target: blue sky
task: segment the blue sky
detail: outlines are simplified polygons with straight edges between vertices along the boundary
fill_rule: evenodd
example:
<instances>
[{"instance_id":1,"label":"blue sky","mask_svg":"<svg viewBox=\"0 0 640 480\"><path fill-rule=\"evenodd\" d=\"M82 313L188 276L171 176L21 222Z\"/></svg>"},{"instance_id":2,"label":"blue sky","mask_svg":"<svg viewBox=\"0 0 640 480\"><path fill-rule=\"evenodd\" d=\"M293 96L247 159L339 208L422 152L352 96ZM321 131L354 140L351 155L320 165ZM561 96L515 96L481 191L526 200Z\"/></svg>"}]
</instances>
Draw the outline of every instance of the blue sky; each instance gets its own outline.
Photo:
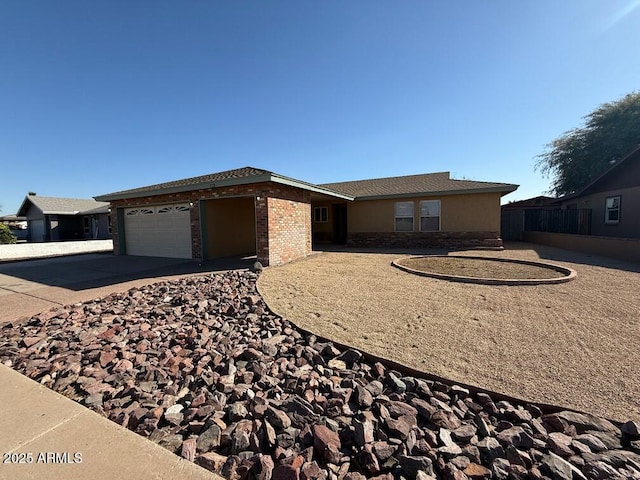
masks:
<instances>
[{"instance_id":1,"label":"blue sky","mask_svg":"<svg viewBox=\"0 0 640 480\"><path fill-rule=\"evenodd\" d=\"M551 140L582 123L582 117L604 102L612 101L640 88L640 0L348 1L92 1L0 1L0 165L2 214L15 213L29 190L44 196L86 198L115 191L250 165L314 183L318 183L451 170L453 177L514 183L522 186L503 201L516 200L542 194L550 182L534 170L535 158Z\"/></svg>"}]
</instances>

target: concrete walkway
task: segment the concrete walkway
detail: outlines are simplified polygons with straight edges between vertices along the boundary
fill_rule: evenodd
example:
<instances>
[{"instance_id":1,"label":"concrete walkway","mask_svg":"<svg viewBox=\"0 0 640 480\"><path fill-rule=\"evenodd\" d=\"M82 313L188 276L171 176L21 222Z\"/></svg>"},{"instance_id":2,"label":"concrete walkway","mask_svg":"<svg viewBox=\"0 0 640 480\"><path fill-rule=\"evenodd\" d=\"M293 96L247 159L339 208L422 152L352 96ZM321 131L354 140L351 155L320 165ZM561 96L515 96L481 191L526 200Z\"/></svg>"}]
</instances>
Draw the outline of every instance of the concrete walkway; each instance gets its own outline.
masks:
<instances>
[{"instance_id":1,"label":"concrete walkway","mask_svg":"<svg viewBox=\"0 0 640 480\"><path fill-rule=\"evenodd\" d=\"M90 410L40 385L5 366L0 364L0 451L11 463L0 462L0 479L62 479L77 480L90 478L94 480L121 478L128 479L221 479L210 472L181 458L150 441L113 423ZM54 306L84 301L166 279L248 267L252 260L228 261L200 264L190 260L147 257L120 257L107 254L87 254L0 264L0 324L8 321L18 322ZM32 463L13 463L13 459Z\"/></svg>"},{"instance_id":2,"label":"concrete walkway","mask_svg":"<svg viewBox=\"0 0 640 480\"><path fill-rule=\"evenodd\" d=\"M3 456L0 465L0 479L66 479L71 480L90 479L94 480L129 479L173 479L180 478L200 480L221 478L195 464L181 458L152 442L112 422L92 411L46 388L5 366L0 364L0 450Z\"/></svg>"}]
</instances>

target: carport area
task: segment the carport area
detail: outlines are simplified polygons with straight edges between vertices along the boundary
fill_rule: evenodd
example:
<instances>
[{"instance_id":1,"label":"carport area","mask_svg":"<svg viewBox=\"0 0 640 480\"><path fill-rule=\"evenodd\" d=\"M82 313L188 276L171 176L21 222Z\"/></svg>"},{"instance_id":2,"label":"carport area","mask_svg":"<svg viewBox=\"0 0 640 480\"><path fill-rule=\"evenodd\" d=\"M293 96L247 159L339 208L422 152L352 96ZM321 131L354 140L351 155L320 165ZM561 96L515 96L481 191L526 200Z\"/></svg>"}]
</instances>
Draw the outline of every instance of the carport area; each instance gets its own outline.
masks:
<instances>
[{"instance_id":1,"label":"carport area","mask_svg":"<svg viewBox=\"0 0 640 480\"><path fill-rule=\"evenodd\" d=\"M255 198L247 196L206 200L200 201L200 212L203 235L203 259L214 259L235 256L251 256L257 254Z\"/></svg>"}]
</instances>

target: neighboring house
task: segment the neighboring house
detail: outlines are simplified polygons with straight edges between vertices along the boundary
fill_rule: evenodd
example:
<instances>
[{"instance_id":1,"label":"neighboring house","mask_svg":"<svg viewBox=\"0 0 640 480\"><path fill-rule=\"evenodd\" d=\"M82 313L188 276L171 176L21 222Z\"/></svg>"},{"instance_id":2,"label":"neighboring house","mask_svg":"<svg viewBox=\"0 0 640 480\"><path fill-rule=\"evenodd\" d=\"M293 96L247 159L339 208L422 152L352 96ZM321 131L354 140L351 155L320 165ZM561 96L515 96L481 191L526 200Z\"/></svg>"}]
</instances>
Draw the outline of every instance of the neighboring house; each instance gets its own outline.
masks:
<instances>
[{"instance_id":1,"label":"neighboring house","mask_svg":"<svg viewBox=\"0 0 640 480\"><path fill-rule=\"evenodd\" d=\"M0 216L0 222L8 226L12 234L16 237L18 241L26 241L27 237L27 221L26 217L19 217L15 215L6 215L4 216Z\"/></svg>"},{"instance_id":2,"label":"neighboring house","mask_svg":"<svg viewBox=\"0 0 640 480\"><path fill-rule=\"evenodd\" d=\"M524 239L525 219L526 212L534 211L539 209L554 208L559 207L550 205L556 198L545 196L538 196L532 198L510 202L501 206L501 236L503 240L512 241L521 241Z\"/></svg>"},{"instance_id":3,"label":"neighboring house","mask_svg":"<svg viewBox=\"0 0 640 480\"><path fill-rule=\"evenodd\" d=\"M502 211L509 210L520 210L541 208L545 208L549 207L551 203L555 201L556 197L540 196L535 197L518 201L513 201L502 205L501 208Z\"/></svg>"},{"instance_id":4,"label":"neighboring house","mask_svg":"<svg viewBox=\"0 0 640 480\"><path fill-rule=\"evenodd\" d=\"M110 222L110 212L109 203L96 201L92 199L74 199L28 195L23 202L16 215L26 217L28 225L27 239L31 242L61 241L89 239L111 239Z\"/></svg>"},{"instance_id":5,"label":"neighboring house","mask_svg":"<svg viewBox=\"0 0 640 480\"><path fill-rule=\"evenodd\" d=\"M640 146L622 159L616 162L602 174L577 193L554 200L553 205L565 209L591 210L591 235L597 236L627 238L640 238Z\"/></svg>"},{"instance_id":6,"label":"neighboring house","mask_svg":"<svg viewBox=\"0 0 640 480\"><path fill-rule=\"evenodd\" d=\"M26 217L19 217L15 215L5 215L0 217L0 222L1 222L7 225L12 229L27 229L27 221Z\"/></svg>"},{"instance_id":7,"label":"neighboring house","mask_svg":"<svg viewBox=\"0 0 640 480\"><path fill-rule=\"evenodd\" d=\"M516 189L518 185L449 179L449 172L316 185L252 167L238 169L97 196L96 200L110 202L114 217L112 223L115 254L159 256L180 258L209 259L234 255L255 254L264 265L278 265L311 254L312 239L358 246L399 247L479 247L500 248L500 197Z\"/></svg>"}]
</instances>

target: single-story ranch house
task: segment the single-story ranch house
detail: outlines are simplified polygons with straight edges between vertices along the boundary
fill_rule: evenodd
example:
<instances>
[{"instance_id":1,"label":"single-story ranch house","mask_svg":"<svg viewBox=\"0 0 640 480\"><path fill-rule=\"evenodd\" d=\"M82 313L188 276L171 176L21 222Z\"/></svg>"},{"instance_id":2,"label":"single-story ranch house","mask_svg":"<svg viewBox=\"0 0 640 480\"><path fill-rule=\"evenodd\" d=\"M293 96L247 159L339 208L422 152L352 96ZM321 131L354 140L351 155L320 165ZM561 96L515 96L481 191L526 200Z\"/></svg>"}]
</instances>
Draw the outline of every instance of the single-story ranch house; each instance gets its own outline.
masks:
<instances>
[{"instance_id":1,"label":"single-story ranch house","mask_svg":"<svg viewBox=\"0 0 640 480\"><path fill-rule=\"evenodd\" d=\"M29 194L25 198L16 215L27 218L27 239L31 242L61 241L95 239L111 239L109 203L96 201L92 199L77 199L39 196L34 194Z\"/></svg>"},{"instance_id":2,"label":"single-story ranch house","mask_svg":"<svg viewBox=\"0 0 640 480\"><path fill-rule=\"evenodd\" d=\"M500 198L517 189L518 185L451 179L447 172L316 185L252 167L238 169L97 196L96 200L111 203L114 253L118 255L138 255L189 258L200 260L254 254L263 265L277 265L310 255L313 241L343 243L353 246L399 247L500 248Z\"/></svg>"}]
</instances>

